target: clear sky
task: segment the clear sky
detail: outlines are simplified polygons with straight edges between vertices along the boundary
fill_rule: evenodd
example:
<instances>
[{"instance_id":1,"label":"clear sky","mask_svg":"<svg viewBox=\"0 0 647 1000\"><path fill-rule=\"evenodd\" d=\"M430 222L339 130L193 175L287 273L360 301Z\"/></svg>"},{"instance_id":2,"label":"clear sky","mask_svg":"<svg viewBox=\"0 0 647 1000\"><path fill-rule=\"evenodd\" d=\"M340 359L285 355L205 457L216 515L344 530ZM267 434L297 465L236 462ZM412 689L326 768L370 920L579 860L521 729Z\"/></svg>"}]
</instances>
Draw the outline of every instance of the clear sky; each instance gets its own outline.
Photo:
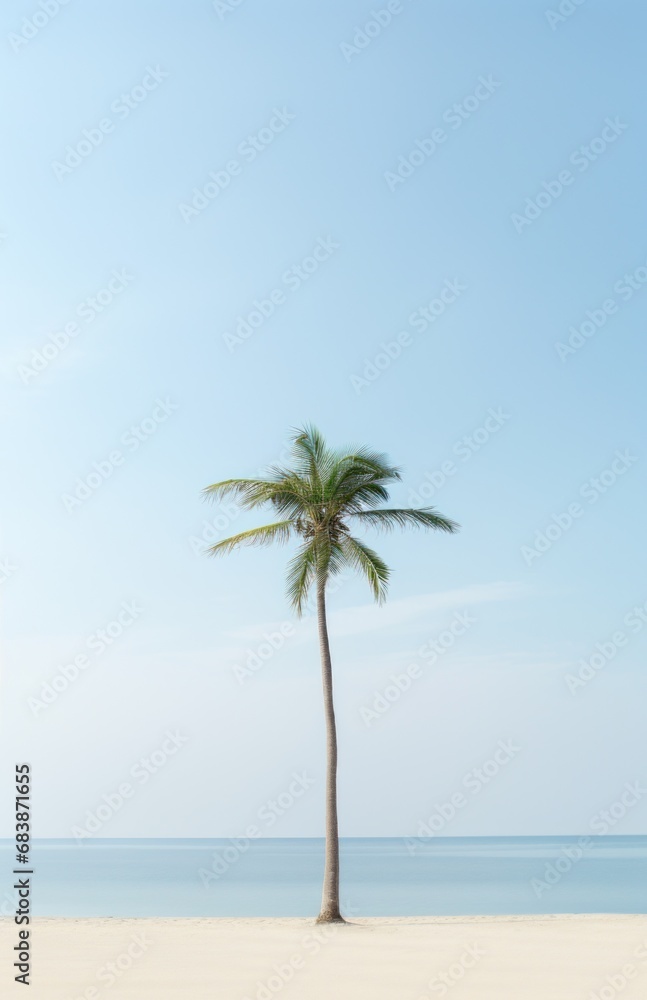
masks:
<instances>
[{"instance_id":1,"label":"clear sky","mask_svg":"<svg viewBox=\"0 0 647 1000\"><path fill-rule=\"evenodd\" d=\"M258 521L204 505L199 490L217 479L254 473L281 456L291 427L312 420L335 445L360 441L387 452L406 472L395 502L432 503L464 526L457 537L410 534L373 539L394 570L390 604L375 611L363 586L348 580L329 598L339 723L341 832L345 835L405 835L459 791L466 799L443 829L447 835L584 833L636 780L647 783L644 755L647 625L632 609L645 607L645 322L646 312L644 4L588 1L548 16L546 0L377 3L341 2L74 2L62 5L7 3L0 14L3 147L0 221L2 437L3 756L33 763L39 836L67 836L124 783L133 790L101 825L101 836L236 836L303 772L313 785L262 832L275 837L322 834L324 746L318 655L312 622L294 623L283 593L284 550L250 550L214 563L199 552L206 542ZM640 791L615 810L614 833L646 832L647 798ZM408 691L389 687L413 665ZM9 833L9 793L0 796Z\"/></svg>"}]
</instances>

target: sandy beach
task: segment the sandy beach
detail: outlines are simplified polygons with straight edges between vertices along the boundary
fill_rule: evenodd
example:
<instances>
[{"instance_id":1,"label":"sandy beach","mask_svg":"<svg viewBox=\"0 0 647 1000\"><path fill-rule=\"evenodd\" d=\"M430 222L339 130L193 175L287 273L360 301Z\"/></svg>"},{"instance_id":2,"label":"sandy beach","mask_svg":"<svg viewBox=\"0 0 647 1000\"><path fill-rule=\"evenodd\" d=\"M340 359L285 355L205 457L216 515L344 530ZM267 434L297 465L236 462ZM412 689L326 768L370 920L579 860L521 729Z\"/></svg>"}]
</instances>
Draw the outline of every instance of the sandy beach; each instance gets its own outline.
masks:
<instances>
[{"instance_id":1,"label":"sandy beach","mask_svg":"<svg viewBox=\"0 0 647 1000\"><path fill-rule=\"evenodd\" d=\"M576 916L356 919L351 925L322 927L301 919L39 919L32 926L33 958L31 995L36 1000L89 1000L129 998L140 1000L264 1000L279 995L286 1000L414 1000L452 995L459 1000L611 1000L621 993L624 1000L644 998L647 988L647 916L581 915ZM0 927L4 984L10 979L11 950L15 942L15 925L5 918ZM12 983L3 995L17 995L21 985Z\"/></svg>"}]
</instances>

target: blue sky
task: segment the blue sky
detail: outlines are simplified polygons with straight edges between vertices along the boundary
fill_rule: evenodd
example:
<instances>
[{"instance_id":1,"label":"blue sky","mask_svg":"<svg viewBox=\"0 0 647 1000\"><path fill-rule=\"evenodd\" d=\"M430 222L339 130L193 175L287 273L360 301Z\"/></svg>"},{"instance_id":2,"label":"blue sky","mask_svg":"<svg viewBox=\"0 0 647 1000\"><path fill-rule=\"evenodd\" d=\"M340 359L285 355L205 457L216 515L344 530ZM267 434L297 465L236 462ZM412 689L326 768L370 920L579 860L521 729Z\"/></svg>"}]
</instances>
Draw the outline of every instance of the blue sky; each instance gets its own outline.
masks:
<instances>
[{"instance_id":1,"label":"blue sky","mask_svg":"<svg viewBox=\"0 0 647 1000\"><path fill-rule=\"evenodd\" d=\"M445 828L446 835L584 833L643 773L646 627L631 611L644 603L644 387L647 244L643 224L645 112L640 44L647 15L637 1L618 6L587 1L558 21L543 2L395 3L376 26L370 5L350 2L221 5L119 2L65 5L47 19L35 3L10 3L0 17L5 46L0 274L2 278L2 462L3 754L33 761L42 835L66 836L175 731L187 739L101 827L101 836L235 836L301 771L315 783L266 833L314 836L322 832L324 766L318 655L311 622L294 623L283 593L284 550L247 552L216 563L198 553L210 532L220 538L255 522L203 504L199 490L217 479L253 473L282 456L291 427L312 420L336 444L361 441L388 452L406 473L393 499L406 505L415 491L464 526L456 538L403 534L374 540L394 571L390 605L374 611L361 584L346 580L330 598L341 749L341 831L347 835L409 835L508 739L520 749ZM420 668L411 687L368 722L365 712L412 663ZM645 833L647 793L619 819L613 833ZM48 704L41 694L78 655L87 661ZM283 629L280 646L248 677L238 669ZM421 658L420 649L456 623L463 616L441 656ZM568 682L595 653L603 657L584 684ZM95 636L114 621L110 645Z\"/></svg>"}]
</instances>

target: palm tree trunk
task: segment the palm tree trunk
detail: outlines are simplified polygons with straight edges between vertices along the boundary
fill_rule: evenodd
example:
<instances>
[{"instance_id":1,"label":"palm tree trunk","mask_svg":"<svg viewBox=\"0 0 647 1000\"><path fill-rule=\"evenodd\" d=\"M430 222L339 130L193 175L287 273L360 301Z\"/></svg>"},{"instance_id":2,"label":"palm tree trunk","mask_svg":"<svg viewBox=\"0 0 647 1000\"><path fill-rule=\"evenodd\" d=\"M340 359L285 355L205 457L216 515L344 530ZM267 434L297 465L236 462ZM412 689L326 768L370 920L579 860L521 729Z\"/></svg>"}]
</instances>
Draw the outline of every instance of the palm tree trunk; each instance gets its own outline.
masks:
<instances>
[{"instance_id":1,"label":"palm tree trunk","mask_svg":"<svg viewBox=\"0 0 647 1000\"><path fill-rule=\"evenodd\" d=\"M333 694L332 667L326 618L325 593L325 581L320 581L317 586L317 613L322 673L327 746L325 863L321 909L317 923L344 922L340 912L339 895L339 848L337 802L337 742Z\"/></svg>"}]
</instances>

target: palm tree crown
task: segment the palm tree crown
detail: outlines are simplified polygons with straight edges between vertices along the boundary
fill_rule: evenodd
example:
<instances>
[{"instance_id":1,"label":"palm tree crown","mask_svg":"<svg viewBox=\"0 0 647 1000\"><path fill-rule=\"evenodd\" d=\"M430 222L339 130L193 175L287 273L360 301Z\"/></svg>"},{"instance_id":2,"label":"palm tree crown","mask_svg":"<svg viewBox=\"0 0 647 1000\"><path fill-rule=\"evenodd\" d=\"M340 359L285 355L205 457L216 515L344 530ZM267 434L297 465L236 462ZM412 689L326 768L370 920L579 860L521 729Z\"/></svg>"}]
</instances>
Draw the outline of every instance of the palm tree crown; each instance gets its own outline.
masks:
<instances>
[{"instance_id":1,"label":"palm tree crown","mask_svg":"<svg viewBox=\"0 0 647 1000\"><path fill-rule=\"evenodd\" d=\"M400 470L389 462L386 456L364 447L346 450L334 450L328 447L317 428L307 426L294 434L291 467L270 466L266 478L225 480L207 487L202 493L209 499L222 499L230 495L245 510L268 507L283 519L232 536L211 546L208 551L214 555L227 553L243 545L285 544L294 537L300 540L299 548L288 566L287 591L290 602L298 615L303 614L311 585L324 583L347 567L365 576L377 603L385 599L390 571L379 555L353 534L355 527L371 527L388 531L398 527L414 526L454 533L460 526L432 508L406 509L378 507L389 499L387 486L401 479Z\"/></svg>"}]
</instances>

